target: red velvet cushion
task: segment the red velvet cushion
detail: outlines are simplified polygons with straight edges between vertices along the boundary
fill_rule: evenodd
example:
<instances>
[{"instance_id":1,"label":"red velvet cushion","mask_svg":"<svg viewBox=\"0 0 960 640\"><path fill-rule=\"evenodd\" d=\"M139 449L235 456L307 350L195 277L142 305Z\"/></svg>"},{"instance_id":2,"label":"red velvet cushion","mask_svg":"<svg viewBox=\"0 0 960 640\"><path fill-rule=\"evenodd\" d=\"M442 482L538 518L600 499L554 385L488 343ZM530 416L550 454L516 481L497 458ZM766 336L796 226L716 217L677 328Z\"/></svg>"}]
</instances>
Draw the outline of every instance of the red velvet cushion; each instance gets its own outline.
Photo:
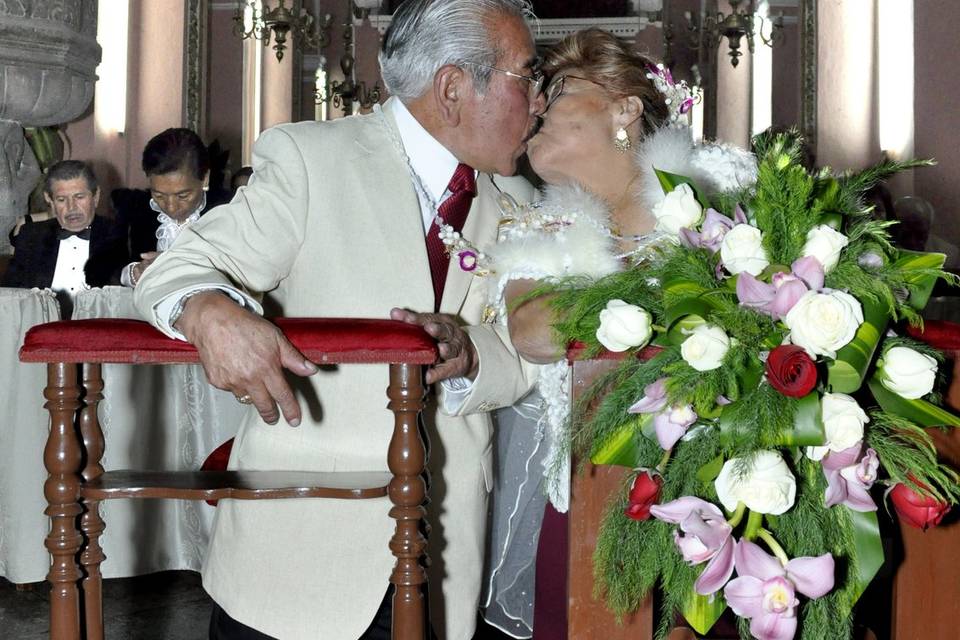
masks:
<instances>
[{"instance_id":1,"label":"red velvet cushion","mask_svg":"<svg viewBox=\"0 0 960 640\"><path fill-rule=\"evenodd\" d=\"M911 336L943 351L955 351L960 350L960 324L952 322L939 320L925 320L923 328L908 326L907 331Z\"/></svg>"},{"instance_id":2,"label":"red velvet cushion","mask_svg":"<svg viewBox=\"0 0 960 640\"><path fill-rule=\"evenodd\" d=\"M217 447L214 451L209 454L202 464L201 471L226 471L234 442L234 438L230 438ZM206 500L206 503L214 507L218 505L218 500Z\"/></svg>"},{"instance_id":3,"label":"red velvet cushion","mask_svg":"<svg viewBox=\"0 0 960 640\"><path fill-rule=\"evenodd\" d=\"M170 339L143 321L116 319L93 319L88 320L62 321L38 325L28 330L20 351L20 360L24 362L97 362L143 364L176 363L195 363L199 361L195 348L186 342ZM420 327L392 320L315 318L278 318L273 321L294 345L311 361L322 364L355 363L390 363L431 364L437 360L436 342Z\"/></svg>"},{"instance_id":4,"label":"red velvet cushion","mask_svg":"<svg viewBox=\"0 0 960 640\"><path fill-rule=\"evenodd\" d=\"M586 359L586 346L580 342L573 342L568 346L566 355L568 362L572 362ZM663 350L660 346L647 346L636 354L637 359L643 361L650 360ZM621 360L627 355L623 352L612 352L604 350L592 358L594 360Z\"/></svg>"}]
</instances>

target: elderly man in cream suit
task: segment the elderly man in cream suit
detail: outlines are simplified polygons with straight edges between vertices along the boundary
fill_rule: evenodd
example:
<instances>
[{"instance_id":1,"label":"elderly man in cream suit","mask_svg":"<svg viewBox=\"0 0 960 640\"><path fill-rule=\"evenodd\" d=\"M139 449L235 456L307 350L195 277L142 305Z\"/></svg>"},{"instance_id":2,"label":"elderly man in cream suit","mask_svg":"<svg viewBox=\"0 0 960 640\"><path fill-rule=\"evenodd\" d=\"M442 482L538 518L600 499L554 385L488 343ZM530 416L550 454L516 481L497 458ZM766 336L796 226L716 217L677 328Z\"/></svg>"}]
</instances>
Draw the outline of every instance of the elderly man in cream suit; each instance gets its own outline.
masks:
<instances>
[{"instance_id":1,"label":"elderly man in cream suit","mask_svg":"<svg viewBox=\"0 0 960 640\"><path fill-rule=\"evenodd\" d=\"M533 41L524 19L530 8L524 0L408 0L395 15L380 56L384 80L394 97L372 114L323 123L309 122L280 126L263 133L255 146L253 179L232 200L187 229L144 275L135 293L139 311L160 329L196 344L210 381L254 405L236 438L230 465L236 469L384 470L392 417L385 409L386 368L361 366L319 371L291 346L272 324L260 318L256 292L271 292L288 316L392 317L422 324L439 340L442 361L427 374L428 383L447 378L440 402L454 418L429 405L426 420L431 428L430 585L432 627L441 638L468 640L473 636L480 587L487 498L491 485L491 424L486 411L513 403L529 388L529 378L505 334L480 322L484 304L483 283L450 261L438 315L400 310L430 311L436 308L425 237L458 164L470 165L477 191L461 235L479 247L496 239L500 191L526 201L534 194L528 183L512 176L543 103ZM220 501L203 583L230 625L222 637L344 640L377 636L369 626L382 602L394 561L386 545L395 526L383 501ZM298 375L291 391L281 368ZM308 408L301 413L299 395Z\"/></svg>"}]
</instances>

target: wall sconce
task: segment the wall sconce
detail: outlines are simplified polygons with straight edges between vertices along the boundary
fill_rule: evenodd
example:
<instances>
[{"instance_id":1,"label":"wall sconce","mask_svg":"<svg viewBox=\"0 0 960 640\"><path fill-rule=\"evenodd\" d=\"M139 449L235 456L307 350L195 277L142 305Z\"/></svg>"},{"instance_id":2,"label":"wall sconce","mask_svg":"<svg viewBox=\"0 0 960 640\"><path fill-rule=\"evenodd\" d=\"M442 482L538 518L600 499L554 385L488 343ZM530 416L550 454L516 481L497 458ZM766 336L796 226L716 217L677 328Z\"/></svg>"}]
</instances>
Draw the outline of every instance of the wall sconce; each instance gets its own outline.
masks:
<instances>
[{"instance_id":1,"label":"wall sconce","mask_svg":"<svg viewBox=\"0 0 960 640\"><path fill-rule=\"evenodd\" d=\"M733 67L737 67L743 53L740 49L742 37L746 37L749 51L753 55L755 48L754 33L758 34L763 44L771 48L780 44L783 40L783 17L782 13L765 21L756 11L753 0L728 0L730 7L730 14L725 14L719 11L714 12L706 11L699 16L688 11L684 13L687 24L687 30L694 48L704 47L716 49L725 37L728 43L730 60ZM763 28L766 22L770 23L769 35L765 34ZM741 4L747 5L743 10L739 8Z\"/></svg>"},{"instance_id":2,"label":"wall sconce","mask_svg":"<svg viewBox=\"0 0 960 640\"><path fill-rule=\"evenodd\" d=\"M286 0L277 0L277 5L270 9L269 0L237 0L234 16L233 33L242 39L252 38L262 41L265 47L273 37L275 54L278 61L282 61L288 36L301 46L319 49L329 44L329 31L331 17L328 13L319 24L308 11L302 8L300 0L293 0L290 8L286 8Z\"/></svg>"},{"instance_id":3,"label":"wall sconce","mask_svg":"<svg viewBox=\"0 0 960 640\"><path fill-rule=\"evenodd\" d=\"M368 110L383 97L378 83L369 89L364 81L357 82L355 77L354 36L354 26L366 21L371 12L379 9L382 0L348 0L348 17L344 24L343 40L344 44L344 52L339 62L344 80L329 83L329 90L322 95L317 90L315 101L318 104L329 101L336 107L342 107L346 116L353 115L355 103L362 110Z\"/></svg>"}]
</instances>

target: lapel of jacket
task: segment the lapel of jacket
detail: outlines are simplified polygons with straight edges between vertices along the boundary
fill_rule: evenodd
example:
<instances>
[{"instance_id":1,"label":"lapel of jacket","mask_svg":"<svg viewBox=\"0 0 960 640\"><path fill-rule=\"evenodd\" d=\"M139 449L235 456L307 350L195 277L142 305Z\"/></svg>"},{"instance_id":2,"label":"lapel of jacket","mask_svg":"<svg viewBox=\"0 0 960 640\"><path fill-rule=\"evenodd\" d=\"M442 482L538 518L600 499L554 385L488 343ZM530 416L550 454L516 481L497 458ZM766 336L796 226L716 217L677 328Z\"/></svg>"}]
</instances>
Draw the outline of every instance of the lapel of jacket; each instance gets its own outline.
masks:
<instances>
[{"instance_id":1,"label":"lapel of jacket","mask_svg":"<svg viewBox=\"0 0 960 640\"><path fill-rule=\"evenodd\" d=\"M477 179L477 195L473 203L462 232L463 237L475 247L481 249L492 245L496 240L499 217L499 211L496 202L498 191L488 174L480 174ZM459 256L451 255L440 311L444 313L457 314L462 307L475 276L470 272L462 270L459 265Z\"/></svg>"},{"instance_id":2,"label":"lapel of jacket","mask_svg":"<svg viewBox=\"0 0 960 640\"><path fill-rule=\"evenodd\" d=\"M433 293L419 201L406 163L390 140L386 140L382 126L390 127L399 140L399 135L393 118L384 110L366 118L366 124L357 135L356 142L361 152L356 160L363 163L362 171L368 176L367 188L356 197L361 198L370 214L370 241L379 244L386 264L397 265L400 272L409 274L404 301L409 300L408 304L424 308L411 308L416 311L432 311Z\"/></svg>"},{"instance_id":3,"label":"lapel of jacket","mask_svg":"<svg viewBox=\"0 0 960 640\"><path fill-rule=\"evenodd\" d=\"M37 281L43 283L38 286L45 287L51 286L55 273L59 253L60 243L58 236L59 224L55 219L49 221L40 238L40 247L36 257L37 261L36 265Z\"/></svg>"}]
</instances>

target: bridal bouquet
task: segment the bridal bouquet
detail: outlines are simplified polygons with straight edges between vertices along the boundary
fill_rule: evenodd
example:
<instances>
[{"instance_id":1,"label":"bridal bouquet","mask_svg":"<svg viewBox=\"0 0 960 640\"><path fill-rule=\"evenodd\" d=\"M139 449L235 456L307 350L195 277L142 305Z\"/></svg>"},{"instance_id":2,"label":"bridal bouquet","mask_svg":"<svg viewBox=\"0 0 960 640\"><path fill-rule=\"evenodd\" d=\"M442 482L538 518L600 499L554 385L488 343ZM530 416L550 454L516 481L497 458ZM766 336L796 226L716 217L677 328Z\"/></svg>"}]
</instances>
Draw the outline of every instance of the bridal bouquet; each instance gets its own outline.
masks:
<instances>
[{"instance_id":1,"label":"bridal bouquet","mask_svg":"<svg viewBox=\"0 0 960 640\"><path fill-rule=\"evenodd\" d=\"M921 527L935 526L960 496L957 473L939 463L927 429L960 424L960 419L938 406L937 381L943 377L939 352L899 334L904 323L917 325L936 278L954 278L941 270L944 256L898 250L891 242L888 222L875 219L861 197L876 182L903 168L925 164L886 162L857 174L810 173L800 165L800 139L793 134L757 138L757 182L738 191L708 196L685 177L657 171L666 196L656 209L657 229L671 237L632 268L598 280L570 279L543 286L535 294L552 293L562 340L584 342L589 355L603 349L638 353L595 384L573 415L571 443L580 460L629 466L636 472L607 511L594 557L598 590L617 613L632 611L656 585L663 591L660 637L665 636L679 611L699 633L706 633L728 606L739 619L741 635L766 640L850 637L854 605L884 561L877 516L895 509L906 522Z\"/></svg>"}]
</instances>

